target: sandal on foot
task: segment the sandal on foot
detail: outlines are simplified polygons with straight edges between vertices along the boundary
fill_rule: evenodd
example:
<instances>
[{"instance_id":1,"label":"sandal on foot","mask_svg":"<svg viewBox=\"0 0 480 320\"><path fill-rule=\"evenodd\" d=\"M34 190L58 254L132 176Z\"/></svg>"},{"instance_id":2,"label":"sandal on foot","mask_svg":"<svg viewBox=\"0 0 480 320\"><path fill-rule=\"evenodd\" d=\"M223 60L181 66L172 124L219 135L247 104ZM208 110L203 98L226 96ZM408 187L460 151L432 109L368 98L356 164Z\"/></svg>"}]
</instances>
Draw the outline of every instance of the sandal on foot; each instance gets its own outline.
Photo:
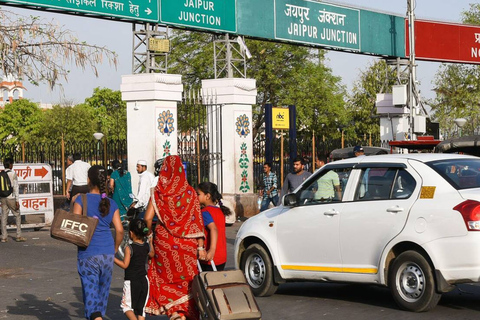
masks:
<instances>
[{"instance_id":1,"label":"sandal on foot","mask_svg":"<svg viewBox=\"0 0 480 320\"><path fill-rule=\"evenodd\" d=\"M23 237L17 237L15 241L18 242L23 242L27 241L27 239Z\"/></svg>"},{"instance_id":2,"label":"sandal on foot","mask_svg":"<svg viewBox=\"0 0 480 320\"><path fill-rule=\"evenodd\" d=\"M7 239L1 239L0 242L2 243L6 243L7 241Z\"/></svg>"}]
</instances>

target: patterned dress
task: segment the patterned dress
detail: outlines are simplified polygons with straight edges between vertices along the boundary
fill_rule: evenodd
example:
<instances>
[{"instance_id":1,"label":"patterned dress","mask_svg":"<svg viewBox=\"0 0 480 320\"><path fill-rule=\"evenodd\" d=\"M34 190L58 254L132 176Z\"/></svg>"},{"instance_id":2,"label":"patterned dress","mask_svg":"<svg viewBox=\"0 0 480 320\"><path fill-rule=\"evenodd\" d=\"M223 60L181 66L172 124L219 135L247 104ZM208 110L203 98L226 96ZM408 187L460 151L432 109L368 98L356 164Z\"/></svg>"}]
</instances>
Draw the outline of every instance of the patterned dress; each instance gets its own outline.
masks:
<instances>
[{"instance_id":1,"label":"patterned dress","mask_svg":"<svg viewBox=\"0 0 480 320\"><path fill-rule=\"evenodd\" d=\"M193 277L198 273L197 264L197 238L204 237L200 205L195 191L187 182L181 161L178 156L169 156L165 160L159 175L159 181L152 193L152 200L156 214L160 218L155 230L154 245L155 256L150 260L148 274L150 285L150 293L146 308L147 313L156 315L165 314L170 316L175 312L183 312L188 319L198 319L198 313L190 294Z\"/></svg>"}]
</instances>

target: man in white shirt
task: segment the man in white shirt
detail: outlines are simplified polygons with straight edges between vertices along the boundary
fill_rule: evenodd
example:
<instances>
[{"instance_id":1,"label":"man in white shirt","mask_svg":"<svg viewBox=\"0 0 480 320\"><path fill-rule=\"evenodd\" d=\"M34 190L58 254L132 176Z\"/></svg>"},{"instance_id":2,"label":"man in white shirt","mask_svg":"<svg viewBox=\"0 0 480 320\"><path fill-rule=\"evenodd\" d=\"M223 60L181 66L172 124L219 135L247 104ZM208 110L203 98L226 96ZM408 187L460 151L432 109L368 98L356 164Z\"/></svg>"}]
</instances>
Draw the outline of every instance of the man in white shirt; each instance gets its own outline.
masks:
<instances>
[{"instance_id":1,"label":"man in white shirt","mask_svg":"<svg viewBox=\"0 0 480 320\"><path fill-rule=\"evenodd\" d=\"M133 202L131 206L135 208L139 213L138 217L142 219L150 198L150 190L152 186L154 179L154 175L147 171L147 162L144 160L138 160L136 168L137 172L139 175L138 192L136 198L136 202Z\"/></svg>"},{"instance_id":2,"label":"man in white shirt","mask_svg":"<svg viewBox=\"0 0 480 320\"><path fill-rule=\"evenodd\" d=\"M88 170L92 167L88 163L81 161L81 153L75 153L73 156L74 163L68 167L66 171L67 187L66 185L67 193L67 199L72 199L76 194L81 193L88 193L89 191L87 180L88 176Z\"/></svg>"}]
</instances>

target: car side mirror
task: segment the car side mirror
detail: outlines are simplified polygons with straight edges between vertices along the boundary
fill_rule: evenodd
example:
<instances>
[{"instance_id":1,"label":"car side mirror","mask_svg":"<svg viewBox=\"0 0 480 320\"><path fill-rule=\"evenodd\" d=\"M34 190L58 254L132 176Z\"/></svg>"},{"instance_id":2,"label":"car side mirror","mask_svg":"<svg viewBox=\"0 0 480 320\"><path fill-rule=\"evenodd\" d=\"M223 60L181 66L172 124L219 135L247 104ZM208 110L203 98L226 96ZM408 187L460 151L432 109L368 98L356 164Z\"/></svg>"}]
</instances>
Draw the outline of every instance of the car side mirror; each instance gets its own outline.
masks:
<instances>
[{"instance_id":1,"label":"car side mirror","mask_svg":"<svg viewBox=\"0 0 480 320\"><path fill-rule=\"evenodd\" d=\"M295 194L291 193L293 194L288 194L283 197L283 205L285 206L292 207L297 205L297 201L296 194Z\"/></svg>"}]
</instances>

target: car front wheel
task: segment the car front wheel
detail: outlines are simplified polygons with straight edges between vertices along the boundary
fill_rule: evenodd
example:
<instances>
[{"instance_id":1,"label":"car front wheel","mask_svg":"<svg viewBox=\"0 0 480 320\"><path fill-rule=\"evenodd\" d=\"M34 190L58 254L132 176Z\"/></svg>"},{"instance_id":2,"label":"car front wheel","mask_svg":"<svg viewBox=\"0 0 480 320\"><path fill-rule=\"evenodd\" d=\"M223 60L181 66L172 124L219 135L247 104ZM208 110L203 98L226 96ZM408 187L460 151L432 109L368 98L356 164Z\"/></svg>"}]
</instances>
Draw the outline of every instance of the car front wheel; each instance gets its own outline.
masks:
<instances>
[{"instance_id":1,"label":"car front wheel","mask_svg":"<svg viewBox=\"0 0 480 320\"><path fill-rule=\"evenodd\" d=\"M442 295L435 292L435 280L432 268L424 256L417 252L413 251L406 251L398 256L394 261L389 274L389 286L392 292L394 299L399 306L403 309L416 312L422 312L430 310L436 306Z\"/></svg>"},{"instance_id":2,"label":"car front wheel","mask_svg":"<svg viewBox=\"0 0 480 320\"><path fill-rule=\"evenodd\" d=\"M241 268L244 273L248 283L250 285L255 296L270 296L274 294L278 287L278 285L274 283L273 276L273 264L267 251L259 244L251 244L242 255L241 264Z\"/></svg>"}]
</instances>

